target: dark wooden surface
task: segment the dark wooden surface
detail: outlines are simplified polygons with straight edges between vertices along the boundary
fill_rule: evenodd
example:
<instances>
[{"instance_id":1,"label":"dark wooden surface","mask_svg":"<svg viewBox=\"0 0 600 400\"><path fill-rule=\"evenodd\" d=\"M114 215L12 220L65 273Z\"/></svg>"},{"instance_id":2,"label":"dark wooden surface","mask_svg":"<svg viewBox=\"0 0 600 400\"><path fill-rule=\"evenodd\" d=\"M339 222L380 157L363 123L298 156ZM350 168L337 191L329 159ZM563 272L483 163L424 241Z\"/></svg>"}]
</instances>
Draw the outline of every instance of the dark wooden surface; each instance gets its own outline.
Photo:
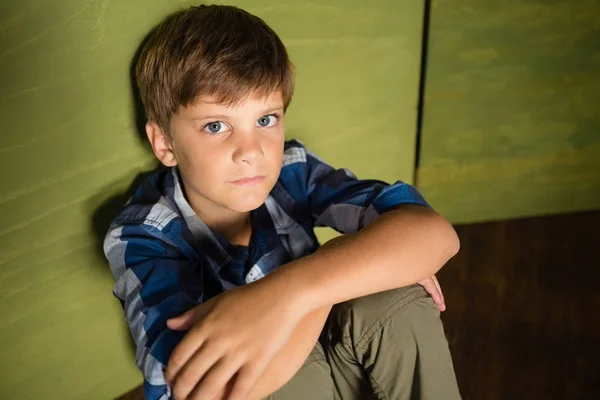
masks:
<instances>
[{"instance_id":1,"label":"dark wooden surface","mask_svg":"<svg viewBox=\"0 0 600 400\"><path fill-rule=\"evenodd\" d=\"M600 211L583 213L468 225L456 227L461 239L461 251L438 275L445 294L448 309L443 316L455 364L458 379L464 400L600 399L600 292L598 288L600 277ZM135 389L120 400L142 400L141 391Z\"/></svg>"},{"instance_id":2,"label":"dark wooden surface","mask_svg":"<svg viewBox=\"0 0 600 400\"><path fill-rule=\"evenodd\" d=\"M461 251L438 275L446 297L448 310L443 316L455 363L455 368L464 399L600 399L600 293L597 288L600 277L600 234L600 211L575 214L459 226L457 230L461 239Z\"/></svg>"}]
</instances>

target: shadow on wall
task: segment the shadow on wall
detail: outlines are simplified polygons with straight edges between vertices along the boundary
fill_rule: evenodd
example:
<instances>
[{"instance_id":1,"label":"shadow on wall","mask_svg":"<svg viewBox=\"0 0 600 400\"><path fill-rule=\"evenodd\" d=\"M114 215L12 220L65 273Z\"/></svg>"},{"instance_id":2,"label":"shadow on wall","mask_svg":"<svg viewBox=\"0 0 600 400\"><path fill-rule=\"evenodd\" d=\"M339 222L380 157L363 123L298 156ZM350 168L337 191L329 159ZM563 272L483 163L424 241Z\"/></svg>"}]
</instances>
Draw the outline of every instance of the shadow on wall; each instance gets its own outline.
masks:
<instances>
[{"instance_id":1,"label":"shadow on wall","mask_svg":"<svg viewBox=\"0 0 600 400\"><path fill-rule=\"evenodd\" d=\"M155 166L149 171L137 175L132 181L127 190L111 197L98 206L94 205L95 209L91 217L91 230L94 236L94 247L95 253L99 260L97 264L102 267L103 271L110 274L110 269L104 255L103 246L104 239L111 223L117 216L123 208L126 202L132 197L136 190L147 175L158 171L163 167L157 160ZM145 128L146 118L140 95L135 78L135 66L141 52L143 46L154 31L154 29L147 34L147 35L140 44L132 59L129 67L130 85L130 92L133 99L133 108L135 123L135 133L143 144L144 149L152 154L152 149L146 137ZM123 326L127 338L129 338L131 352L135 356L136 347L127 324L123 319ZM97 195L102 196L103 192Z\"/></svg>"}]
</instances>

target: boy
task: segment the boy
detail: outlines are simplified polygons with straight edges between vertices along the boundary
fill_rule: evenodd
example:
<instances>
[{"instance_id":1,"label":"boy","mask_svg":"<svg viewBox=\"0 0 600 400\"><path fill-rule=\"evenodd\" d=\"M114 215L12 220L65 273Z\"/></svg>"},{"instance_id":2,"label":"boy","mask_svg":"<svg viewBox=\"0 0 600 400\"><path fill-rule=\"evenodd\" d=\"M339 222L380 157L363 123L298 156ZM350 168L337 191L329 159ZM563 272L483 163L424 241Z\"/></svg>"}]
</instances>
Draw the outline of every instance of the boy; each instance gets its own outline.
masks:
<instances>
[{"instance_id":1,"label":"boy","mask_svg":"<svg viewBox=\"0 0 600 400\"><path fill-rule=\"evenodd\" d=\"M430 209L414 188L399 181L393 185L356 179L348 170L335 170L308 151L297 141L284 142L284 114L293 94L293 69L281 40L262 20L232 6L197 6L168 17L145 41L137 63L136 78L147 117L146 132L156 157L170 170L148 176L111 226L105 241L105 252L116 280L115 293L121 300L137 347L136 361L144 374L146 399L321 399L412 398L451 399L460 398L438 310L423 288L415 283L420 282L443 310L443 298L434 275L458 250L458 239L450 224ZM329 226L345 234L320 248L312 229L316 226Z\"/></svg>"}]
</instances>

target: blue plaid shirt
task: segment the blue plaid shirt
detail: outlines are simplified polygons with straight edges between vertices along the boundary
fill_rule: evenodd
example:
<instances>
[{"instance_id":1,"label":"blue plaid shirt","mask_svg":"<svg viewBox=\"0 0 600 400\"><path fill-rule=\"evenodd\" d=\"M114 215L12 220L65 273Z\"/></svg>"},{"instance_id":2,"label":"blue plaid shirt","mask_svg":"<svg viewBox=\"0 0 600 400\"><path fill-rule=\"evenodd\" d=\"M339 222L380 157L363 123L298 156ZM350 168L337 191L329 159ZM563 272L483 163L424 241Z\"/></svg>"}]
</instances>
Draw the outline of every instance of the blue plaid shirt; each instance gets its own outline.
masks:
<instances>
[{"instance_id":1,"label":"blue plaid shirt","mask_svg":"<svg viewBox=\"0 0 600 400\"><path fill-rule=\"evenodd\" d=\"M320 246L314 232L314 226L328 226L342 233L355 233L392 207L405 203L428 206L415 188L399 181L392 185L373 180L359 180L347 169L334 169L309 151L299 141L290 141L285 144L282 168L277 182L263 205L251 213L253 230L249 247L235 246L205 224L194 212L185 199L176 168L148 176L112 224L105 239L104 250L116 282L113 293L121 300L130 329L137 346L136 358L138 366L143 372L147 400L171 398L170 390L165 381L163 371L173 349L186 333L171 330L166 327L166 320L180 314L202 302L234 287L260 279L281 265L314 252Z\"/></svg>"}]
</instances>

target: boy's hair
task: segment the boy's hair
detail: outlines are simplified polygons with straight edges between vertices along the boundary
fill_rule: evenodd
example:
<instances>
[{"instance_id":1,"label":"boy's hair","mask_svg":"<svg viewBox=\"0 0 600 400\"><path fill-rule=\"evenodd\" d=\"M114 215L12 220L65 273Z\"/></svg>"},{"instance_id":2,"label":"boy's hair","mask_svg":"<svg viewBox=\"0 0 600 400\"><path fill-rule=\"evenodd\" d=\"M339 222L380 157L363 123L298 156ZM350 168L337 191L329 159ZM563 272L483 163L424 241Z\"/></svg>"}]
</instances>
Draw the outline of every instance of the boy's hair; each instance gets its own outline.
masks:
<instances>
[{"instance_id":1,"label":"boy's hair","mask_svg":"<svg viewBox=\"0 0 600 400\"><path fill-rule=\"evenodd\" d=\"M227 104L234 104L250 95L264 96L274 91L281 91L285 109L290 104L294 87L293 67L284 45L274 31L260 18L233 6L202 5L197 7L192 7L170 15L149 34L141 48L136 65L136 79L141 99L148 119L157 123L165 132L169 132L170 117L180 108L190 105L200 96L206 95L215 97L217 101Z\"/></svg>"}]
</instances>

